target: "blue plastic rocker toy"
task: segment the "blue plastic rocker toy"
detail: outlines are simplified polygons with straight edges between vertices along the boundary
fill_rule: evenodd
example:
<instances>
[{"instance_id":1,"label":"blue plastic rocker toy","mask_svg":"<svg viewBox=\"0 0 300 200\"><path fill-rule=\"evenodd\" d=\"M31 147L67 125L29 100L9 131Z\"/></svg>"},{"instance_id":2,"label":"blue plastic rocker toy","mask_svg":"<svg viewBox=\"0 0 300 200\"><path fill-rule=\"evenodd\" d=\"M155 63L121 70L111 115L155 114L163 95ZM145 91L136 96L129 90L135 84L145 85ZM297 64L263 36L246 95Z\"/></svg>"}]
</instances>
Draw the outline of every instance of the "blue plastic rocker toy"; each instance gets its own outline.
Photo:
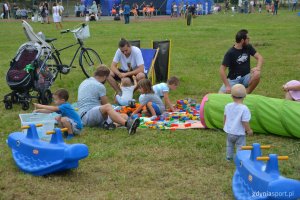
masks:
<instances>
[{"instance_id":1,"label":"blue plastic rocker toy","mask_svg":"<svg viewBox=\"0 0 300 200\"><path fill-rule=\"evenodd\" d=\"M275 154L269 154L269 156L263 157L261 155L261 149L269 149L271 145L263 146L255 142L252 146L243 146L241 150L237 152L235 159L236 170L233 177L232 184L233 193L235 198L239 200L253 200L274 199L278 199L282 200L287 199L295 199L295 200L300 198L300 181L295 180L287 178L280 176L278 165L278 160L287 160L289 156L278 156ZM267 161L266 165L263 161Z\"/></svg>"},{"instance_id":2,"label":"blue plastic rocker toy","mask_svg":"<svg viewBox=\"0 0 300 200\"><path fill-rule=\"evenodd\" d=\"M52 134L50 142L46 142L39 139L38 134L36 128L42 126L41 124L34 125L33 123L28 126L23 126L22 129L28 129L27 134L20 132L15 132L10 134L7 141L8 145L12 150L12 154L17 166L24 172L37 176L41 176L52 173L56 172L70 169L77 168L79 160L84 158L88 156L88 147L84 144L65 144L62 135L62 131L66 131L68 129L62 129L56 128L52 131L47 132L47 134Z\"/></svg>"}]
</instances>

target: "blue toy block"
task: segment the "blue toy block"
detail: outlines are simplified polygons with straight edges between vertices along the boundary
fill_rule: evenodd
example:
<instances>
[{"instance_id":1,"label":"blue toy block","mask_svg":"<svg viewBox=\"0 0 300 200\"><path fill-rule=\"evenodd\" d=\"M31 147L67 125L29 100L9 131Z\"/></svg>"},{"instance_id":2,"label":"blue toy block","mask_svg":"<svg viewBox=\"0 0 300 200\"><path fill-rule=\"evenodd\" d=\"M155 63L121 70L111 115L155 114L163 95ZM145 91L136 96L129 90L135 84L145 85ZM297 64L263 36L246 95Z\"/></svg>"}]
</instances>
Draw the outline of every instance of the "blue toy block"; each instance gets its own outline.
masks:
<instances>
[{"instance_id":1,"label":"blue toy block","mask_svg":"<svg viewBox=\"0 0 300 200\"><path fill-rule=\"evenodd\" d=\"M63 139L62 134L60 129L56 128L54 129L55 133L52 134L51 141L47 142L40 140L36 128L35 124L30 124L26 135L21 132L15 132L10 134L7 141L8 145L12 150L12 154L17 166L24 172L37 176L41 176L52 173L56 172L70 169L77 168L79 160L84 158L88 156L88 147L84 144L66 144Z\"/></svg>"},{"instance_id":2,"label":"blue toy block","mask_svg":"<svg viewBox=\"0 0 300 200\"><path fill-rule=\"evenodd\" d=\"M238 151L235 160L236 170L233 177L232 184L232 188L234 196L237 200L247 200L278 199L282 200L287 199L300 199L300 181L286 178L280 175L278 164L278 156L275 154L269 154L269 159L266 164L262 161L256 159L261 156L261 147L259 143L254 143L251 150L244 150Z\"/></svg>"}]
</instances>

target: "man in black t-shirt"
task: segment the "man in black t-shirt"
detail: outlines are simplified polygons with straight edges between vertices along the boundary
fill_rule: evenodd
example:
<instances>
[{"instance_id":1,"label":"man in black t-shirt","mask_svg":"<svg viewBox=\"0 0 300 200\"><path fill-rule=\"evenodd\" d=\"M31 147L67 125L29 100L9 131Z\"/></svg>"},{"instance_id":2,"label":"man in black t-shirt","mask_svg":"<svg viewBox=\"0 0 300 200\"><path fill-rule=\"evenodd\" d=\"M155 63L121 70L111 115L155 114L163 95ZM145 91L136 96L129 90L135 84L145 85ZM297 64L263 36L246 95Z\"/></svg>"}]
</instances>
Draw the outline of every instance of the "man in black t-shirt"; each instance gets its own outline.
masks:
<instances>
[{"instance_id":1,"label":"man in black t-shirt","mask_svg":"<svg viewBox=\"0 0 300 200\"><path fill-rule=\"evenodd\" d=\"M231 87L236 84L243 84L247 89L248 94L252 92L256 87L260 81L260 77L261 69L263 62L263 58L249 43L250 39L248 35L248 31L243 29L239 31L236 35L236 42L234 46L229 49L225 55L222 63L220 67L220 75L223 82L224 83L220 89L219 93L231 93ZM252 56L257 60L257 64L255 68L250 69L250 56ZM226 77L226 68L230 69L228 74Z\"/></svg>"}]
</instances>

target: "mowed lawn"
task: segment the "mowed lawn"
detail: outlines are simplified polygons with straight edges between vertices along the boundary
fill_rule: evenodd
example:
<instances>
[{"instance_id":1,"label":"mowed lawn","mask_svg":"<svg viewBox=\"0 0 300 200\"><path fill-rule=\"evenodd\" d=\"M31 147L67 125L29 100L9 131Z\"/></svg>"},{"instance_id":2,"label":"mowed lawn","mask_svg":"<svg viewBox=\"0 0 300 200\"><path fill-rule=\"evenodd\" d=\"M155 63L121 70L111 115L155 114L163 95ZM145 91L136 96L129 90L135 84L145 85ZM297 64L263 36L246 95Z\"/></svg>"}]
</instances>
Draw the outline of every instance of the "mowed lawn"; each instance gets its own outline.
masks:
<instances>
[{"instance_id":1,"label":"mowed lawn","mask_svg":"<svg viewBox=\"0 0 300 200\"><path fill-rule=\"evenodd\" d=\"M89 156L80 162L79 168L71 171L40 177L36 177L22 173L17 167L12 159L11 150L7 147L6 140L11 132L20 131L20 121L18 115L22 113L28 113L32 111L33 106L26 112L22 110L20 105L14 105L12 110L5 110L3 103L0 110L0 199L233 199L231 184L232 178L235 168L234 164L225 161L226 135L222 130L202 130L166 131L139 129L136 135L129 136L124 128L113 131L107 131L95 128L85 128L82 135L73 139L71 143L83 143L89 146ZM105 64L110 65L120 38L124 37L130 40L141 39L141 47L150 48L152 40L161 40L168 39L172 40L170 75L177 75L180 79L180 85L176 91L172 91L170 95L174 103L177 99L192 98L200 102L204 95L208 93L217 92L221 84L219 73L219 68L225 52L233 45L236 32L244 28L249 30L250 41L265 60L262 70L262 79L254 94L278 98L284 97L281 87L286 81L294 79L299 80L300 73L300 18L295 13L279 10L278 16L273 16L265 13L244 15L220 14L199 17L194 19L191 26L186 26L185 19L142 20L136 21L132 20L130 24L126 25L120 22L106 20L90 23L91 37L84 43L98 52ZM300 141L293 138L286 138L273 135L255 134L247 139L247 144L258 142L262 144L272 144L274 148L264 151L264 155L271 153L289 156L289 161L279 161L281 175L300 180ZM10 61L14 56L19 46L26 41L20 21L6 22L2 20L0 32L0 90L1 98L10 91L5 78ZM68 89L71 95L70 101L75 102L77 98L77 88L85 78L76 62L77 68L72 70L68 75L63 75L55 81L51 89L53 91L62 87ZM53 24L30 23L36 32L41 31L48 37L56 37L55 45L60 48L75 41L71 34L60 35ZM71 49L62 53L63 61L70 62L75 50ZM64 28L72 28L80 22L63 22ZM114 92L107 84L107 94L111 102ZM251 65L255 66L254 58Z\"/></svg>"}]
</instances>

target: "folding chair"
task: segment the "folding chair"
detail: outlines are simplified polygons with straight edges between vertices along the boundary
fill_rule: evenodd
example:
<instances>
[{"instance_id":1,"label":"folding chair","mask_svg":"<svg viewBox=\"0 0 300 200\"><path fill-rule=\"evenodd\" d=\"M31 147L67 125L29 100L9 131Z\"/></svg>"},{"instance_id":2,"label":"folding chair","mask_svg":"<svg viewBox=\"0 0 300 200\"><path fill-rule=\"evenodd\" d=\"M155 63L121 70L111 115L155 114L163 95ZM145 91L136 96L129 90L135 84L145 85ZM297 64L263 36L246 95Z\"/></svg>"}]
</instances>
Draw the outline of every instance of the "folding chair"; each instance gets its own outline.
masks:
<instances>
[{"instance_id":1,"label":"folding chair","mask_svg":"<svg viewBox=\"0 0 300 200\"><path fill-rule=\"evenodd\" d=\"M159 48L155 49L143 48L139 49L141 50L144 62L144 72L147 76L149 78L150 73L148 72L152 71L151 76L152 84L154 84L154 70L152 70L153 65L154 66L159 50Z\"/></svg>"},{"instance_id":2,"label":"folding chair","mask_svg":"<svg viewBox=\"0 0 300 200\"><path fill-rule=\"evenodd\" d=\"M139 48L140 48L140 40L132 40L128 42L132 45L130 46L135 46Z\"/></svg>"}]
</instances>

